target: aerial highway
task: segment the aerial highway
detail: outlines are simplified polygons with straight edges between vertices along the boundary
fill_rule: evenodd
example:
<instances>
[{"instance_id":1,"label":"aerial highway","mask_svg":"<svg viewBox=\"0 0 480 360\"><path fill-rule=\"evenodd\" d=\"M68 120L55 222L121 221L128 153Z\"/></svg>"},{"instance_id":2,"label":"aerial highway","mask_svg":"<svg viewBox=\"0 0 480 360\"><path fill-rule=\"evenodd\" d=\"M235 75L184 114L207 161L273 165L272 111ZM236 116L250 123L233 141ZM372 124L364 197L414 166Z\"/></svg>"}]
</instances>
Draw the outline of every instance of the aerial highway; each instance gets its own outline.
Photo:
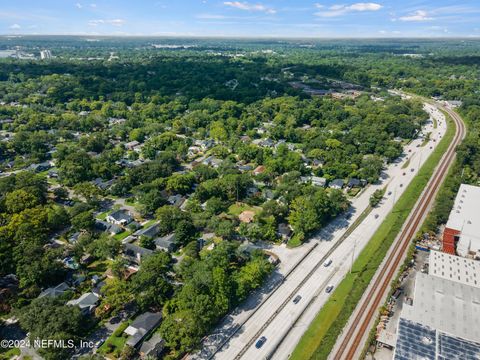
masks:
<instances>
[{"instance_id":1,"label":"aerial highway","mask_svg":"<svg viewBox=\"0 0 480 360\"><path fill-rule=\"evenodd\" d=\"M449 167L454 161L456 148L465 136L465 126L460 116L454 111L448 107L436 105L441 109L448 113L454 121L456 128L456 134L436 169L428 184L407 220L401 232L395 241L385 259L358 305L331 354L330 358L335 360L352 359L358 358L363 348L369 332L376 317L379 308L383 303L390 288L391 283L404 259L411 240L419 228L432 205L441 184L448 172Z\"/></svg>"},{"instance_id":2,"label":"aerial highway","mask_svg":"<svg viewBox=\"0 0 480 360\"><path fill-rule=\"evenodd\" d=\"M366 244L417 172L419 167L428 157L437 143L430 146L421 147L422 140L418 139L407 146L405 159L395 164L391 164L385 172L383 182L370 187L353 202L354 211L350 219L340 219L311 240L306 247L305 254L285 275L279 285L260 301L255 308L237 312L226 319L223 324L204 340L203 348L200 353L194 354L190 358L213 359L288 358L306 327L300 329L298 321L308 314L309 318L305 322L305 327L317 313L310 310L317 308L328 299L329 293L325 291L327 287L337 285L349 270L352 262ZM378 209L367 215L358 223L359 216L368 206L369 197L376 189L385 187L388 191L386 197ZM445 132L445 121L439 121L439 125L436 129L430 124L426 130L431 131L433 137L440 138ZM411 163L408 169L402 169L402 163L407 160ZM266 339L258 349L258 341L263 335ZM436 109L428 108L432 117L441 115L432 113ZM324 266L330 259L332 265ZM357 221L356 227L351 225Z\"/></svg>"}]
</instances>

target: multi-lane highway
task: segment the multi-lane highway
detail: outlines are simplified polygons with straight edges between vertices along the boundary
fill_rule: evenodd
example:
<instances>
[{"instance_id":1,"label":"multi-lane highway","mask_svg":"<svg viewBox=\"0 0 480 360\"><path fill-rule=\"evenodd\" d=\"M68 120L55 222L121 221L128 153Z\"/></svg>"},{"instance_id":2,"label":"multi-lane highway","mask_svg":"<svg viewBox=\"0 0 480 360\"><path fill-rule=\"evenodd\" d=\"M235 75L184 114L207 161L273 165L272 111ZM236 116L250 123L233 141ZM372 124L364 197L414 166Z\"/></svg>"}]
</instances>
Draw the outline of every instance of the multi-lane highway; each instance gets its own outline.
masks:
<instances>
[{"instance_id":1,"label":"multi-lane highway","mask_svg":"<svg viewBox=\"0 0 480 360\"><path fill-rule=\"evenodd\" d=\"M201 359L237 359L288 358L306 327L313 319L317 311L327 299L329 294L325 290L328 285L336 286L349 270L350 265L363 248L409 183L414 177L420 166L428 157L445 132L446 123L440 112L429 104L426 108L439 124L435 129L431 123L423 131L430 132L432 141L426 146L421 146L423 139L415 140L405 148L406 157L400 162L389 166L384 173L382 184L370 186L352 204L352 215L350 219L343 218L339 219L304 246L303 253L295 263L290 262L290 268L283 270L283 278L270 291L259 298L255 305L239 309L227 317L219 327L208 337L204 340L202 351L190 357ZM348 228L368 206L369 197L376 189L386 187L386 197L379 207L365 217L355 229ZM267 339L259 349L254 345L262 335ZM333 260L330 266L323 266L327 259ZM408 167L402 168L406 161L410 161ZM300 301L292 301L300 295Z\"/></svg>"},{"instance_id":2,"label":"multi-lane highway","mask_svg":"<svg viewBox=\"0 0 480 360\"><path fill-rule=\"evenodd\" d=\"M360 302L331 354L330 358L335 360L352 359L358 358L363 348L370 329L374 321L379 308L384 302L393 279L406 254L407 249L411 240L421 225L433 202L440 186L448 172L450 166L454 160L456 148L465 136L465 126L459 115L449 108L438 106L450 115L456 125L456 134L447 151L444 155L425 189L406 222L403 228L386 257Z\"/></svg>"}]
</instances>

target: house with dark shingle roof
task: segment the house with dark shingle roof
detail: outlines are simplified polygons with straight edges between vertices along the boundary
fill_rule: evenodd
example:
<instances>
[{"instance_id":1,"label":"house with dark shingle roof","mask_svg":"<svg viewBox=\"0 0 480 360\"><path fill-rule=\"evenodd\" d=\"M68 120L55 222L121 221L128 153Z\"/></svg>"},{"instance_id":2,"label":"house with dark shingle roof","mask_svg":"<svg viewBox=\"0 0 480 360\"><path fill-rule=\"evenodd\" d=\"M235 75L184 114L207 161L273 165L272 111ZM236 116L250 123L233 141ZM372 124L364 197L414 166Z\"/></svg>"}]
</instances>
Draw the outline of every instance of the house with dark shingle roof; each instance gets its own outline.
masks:
<instances>
[{"instance_id":1,"label":"house with dark shingle roof","mask_svg":"<svg viewBox=\"0 0 480 360\"><path fill-rule=\"evenodd\" d=\"M342 189L344 185L344 180L340 179L336 179L332 181L331 181L329 185L330 188L337 189Z\"/></svg>"},{"instance_id":2,"label":"house with dark shingle roof","mask_svg":"<svg viewBox=\"0 0 480 360\"><path fill-rule=\"evenodd\" d=\"M133 235L137 237L145 236L147 237L154 238L159 232L159 226L158 224L154 224L146 228L141 229L136 231Z\"/></svg>"},{"instance_id":3,"label":"house with dark shingle roof","mask_svg":"<svg viewBox=\"0 0 480 360\"><path fill-rule=\"evenodd\" d=\"M144 338L156 328L160 323L162 319L162 315L159 311L158 313L147 312L138 316L124 331L124 333L131 336L127 340L126 344L134 348L138 346Z\"/></svg>"},{"instance_id":4,"label":"house with dark shingle roof","mask_svg":"<svg viewBox=\"0 0 480 360\"><path fill-rule=\"evenodd\" d=\"M71 289L70 288L68 284L64 282L63 282L58 285L57 286L48 288L43 291L39 294L38 298L46 297L50 297L55 298L62 295L67 291Z\"/></svg>"},{"instance_id":5,"label":"house with dark shingle roof","mask_svg":"<svg viewBox=\"0 0 480 360\"><path fill-rule=\"evenodd\" d=\"M156 247L157 250L162 250L168 252L172 252L173 250L174 252L177 247L175 232L170 234L162 237L159 237L154 240Z\"/></svg>"},{"instance_id":6,"label":"house with dark shingle roof","mask_svg":"<svg viewBox=\"0 0 480 360\"><path fill-rule=\"evenodd\" d=\"M144 258L152 254L153 252L152 250L141 247L134 244L129 243L125 243L124 246L124 257L138 264L140 264L143 258Z\"/></svg>"},{"instance_id":7,"label":"house with dark shingle roof","mask_svg":"<svg viewBox=\"0 0 480 360\"><path fill-rule=\"evenodd\" d=\"M163 338L157 333L156 333L148 340L144 341L140 348L139 353L141 358L149 357L158 358L164 347L165 342Z\"/></svg>"}]
</instances>

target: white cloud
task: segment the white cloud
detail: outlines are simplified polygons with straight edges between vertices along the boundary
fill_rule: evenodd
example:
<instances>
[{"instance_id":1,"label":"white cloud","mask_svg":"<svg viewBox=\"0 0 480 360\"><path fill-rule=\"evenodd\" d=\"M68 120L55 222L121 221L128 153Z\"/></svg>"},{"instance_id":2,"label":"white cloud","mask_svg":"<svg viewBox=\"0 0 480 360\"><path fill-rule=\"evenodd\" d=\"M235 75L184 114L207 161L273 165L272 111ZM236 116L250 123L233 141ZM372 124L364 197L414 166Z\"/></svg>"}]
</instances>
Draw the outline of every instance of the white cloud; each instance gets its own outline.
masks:
<instances>
[{"instance_id":1,"label":"white cloud","mask_svg":"<svg viewBox=\"0 0 480 360\"><path fill-rule=\"evenodd\" d=\"M123 19L99 19L95 20L91 20L87 23L91 26L96 26L104 24L115 26L117 26L119 27L124 25L126 21Z\"/></svg>"},{"instance_id":2,"label":"white cloud","mask_svg":"<svg viewBox=\"0 0 480 360\"><path fill-rule=\"evenodd\" d=\"M92 8L97 8L97 4L93 3L91 3L90 6Z\"/></svg>"},{"instance_id":3,"label":"white cloud","mask_svg":"<svg viewBox=\"0 0 480 360\"><path fill-rule=\"evenodd\" d=\"M227 17L223 15L213 14L200 14L196 15L196 18L200 19L215 20L222 19L226 19Z\"/></svg>"},{"instance_id":4,"label":"white cloud","mask_svg":"<svg viewBox=\"0 0 480 360\"><path fill-rule=\"evenodd\" d=\"M251 4L247 2L233 1L227 1L223 3L226 6L228 6L247 11L255 11L264 12L268 14L275 14L276 10L272 8L266 6L262 4Z\"/></svg>"},{"instance_id":5,"label":"white cloud","mask_svg":"<svg viewBox=\"0 0 480 360\"><path fill-rule=\"evenodd\" d=\"M79 3L76 3L75 5L78 9L82 9L83 7L83 5Z\"/></svg>"},{"instance_id":6,"label":"white cloud","mask_svg":"<svg viewBox=\"0 0 480 360\"><path fill-rule=\"evenodd\" d=\"M362 3L355 3L348 5L332 5L327 9L329 10L321 11L314 14L321 17L335 17L354 12L378 11L384 7L380 4L376 3L366 3L360 2ZM323 6L316 4L316 8L322 8Z\"/></svg>"},{"instance_id":7,"label":"white cloud","mask_svg":"<svg viewBox=\"0 0 480 360\"><path fill-rule=\"evenodd\" d=\"M434 19L431 17L429 17L427 12L423 10L418 10L406 16L403 16L398 18L400 21L415 22L429 21Z\"/></svg>"},{"instance_id":8,"label":"white cloud","mask_svg":"<svg viewBox=\"0 0 480 360\"><path fill-rule=\"evenodd\" d=\"M20 25L15 23L16 24L11 25L9 28L12 30L16 30L21 29L21 26Z\"/></svg>"}]
</instances>

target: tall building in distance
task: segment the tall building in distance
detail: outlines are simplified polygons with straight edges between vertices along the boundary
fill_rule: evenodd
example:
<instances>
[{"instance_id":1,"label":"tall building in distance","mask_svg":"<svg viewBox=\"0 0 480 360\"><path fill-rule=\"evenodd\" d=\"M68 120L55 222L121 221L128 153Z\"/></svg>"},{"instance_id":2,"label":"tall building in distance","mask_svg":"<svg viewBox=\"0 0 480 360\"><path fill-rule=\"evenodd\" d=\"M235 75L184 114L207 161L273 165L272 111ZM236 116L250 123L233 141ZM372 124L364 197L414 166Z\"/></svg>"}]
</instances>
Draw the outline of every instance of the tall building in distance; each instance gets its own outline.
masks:
<instances>
[{"instance_id":1,"label":"tall building in distance","mask_svg":"<svg viewBox=\"0 0 480 360\"><path fill-rule=\"evenodd\" d=\"M442 244L443 252L464 257L480 258L480 213L477 212L480 201L480 187L469 185L461 184L443 234Z\"/></svg>"},{"instance_id":2,"label":"tall building in distance","mask_svg":"<svg viewBox=\"0 0 480 360\"><path fill-rule=\"evenodd\" d=\"M50 50L46 49L47 50L41 50L40 53L40 57L42 60L47 59L53 58L52 57L52 55Z\"/></svg>"}]
</instances>

